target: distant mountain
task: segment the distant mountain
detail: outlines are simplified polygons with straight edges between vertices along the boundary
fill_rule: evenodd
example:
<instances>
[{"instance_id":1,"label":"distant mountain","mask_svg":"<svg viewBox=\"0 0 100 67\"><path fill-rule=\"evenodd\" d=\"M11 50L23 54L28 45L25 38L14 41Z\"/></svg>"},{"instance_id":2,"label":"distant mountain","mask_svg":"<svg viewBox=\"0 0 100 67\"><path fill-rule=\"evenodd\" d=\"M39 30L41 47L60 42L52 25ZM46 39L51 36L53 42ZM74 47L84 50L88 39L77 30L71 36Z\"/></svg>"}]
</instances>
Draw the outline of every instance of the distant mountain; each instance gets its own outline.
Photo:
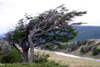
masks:
<instances>
[{"instance_id":1,"label":"distant mountain","mask_svg":"<svg viewBox=\"0 0 100 67\"><path fill-rule=\"evenodd\" d=\"M100 26L75 26L73 27L77 30L75 31L78 31L78 35L71 41L79 41L89 39L100 39Z\"/></svg>"}]
</instances>

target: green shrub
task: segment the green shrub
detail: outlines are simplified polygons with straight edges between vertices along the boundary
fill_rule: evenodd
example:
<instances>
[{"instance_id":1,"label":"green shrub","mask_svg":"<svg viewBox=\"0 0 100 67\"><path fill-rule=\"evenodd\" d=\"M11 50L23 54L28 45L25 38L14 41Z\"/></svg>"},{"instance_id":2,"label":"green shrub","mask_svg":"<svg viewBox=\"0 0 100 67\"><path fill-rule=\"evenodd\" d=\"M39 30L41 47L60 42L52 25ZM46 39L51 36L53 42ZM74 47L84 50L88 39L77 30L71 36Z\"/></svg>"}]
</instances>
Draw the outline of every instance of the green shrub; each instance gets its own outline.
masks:
<instances>
[{"instance_id":1,"label":"green shrub","mask_svg":"<svg viewBox=\"0 0 100 67\"><path fill-rule=\"evenodd\" d=\"M79 48L76 46L72 46L71 49L71 51L73 51Z\"/></svg>"},{"instance_id":2,"label":"green shrub","mask_svg":"<svg viewBox=\"0 0 100 67\"><path fill-rule=\"evenodd\" d=\"M84 41L80 41L82 45L85 45L89 42L86 40L82 40Z\"/></svg>"},{"instance_id":3,"label":"green shrub","mask_svg":"<svg viewBox=\"0 0 100 67\"><path fill-rule=\"evenodd\" d=\"M43 48L53 51L54 51L54 49L55 45L53 44L49 44L51 45L47 45Z\"/></svg>"},{"instance_id":4,"label":"green shrub","mask_svg":"<svg viewBox=\"0 0 100 67\"><path fill-rule=\"evenodd\" d=\"M86 53L86 51L84 47L82 47L80 51L80 52L85 53Z\"/></svg>"},{"instance_id":5,"label":"green shrub","mask_svg":"<svg viewBox=\"0 0 100 67\"><path fill-rule=\"evenodd\" d=\"M98 48L96 47L94 47L93 50L94 51Z\"/></svg>"},{"instance_id":6,"label":"green shrub","mask_svg":"<svg viewBox=\"0 0 100 67\"><path fill-rule=\"evenodd\" d=\"M87 49L87 51L90 51L93 47L94 46L89 46Z\"/></svg>"},{"instance_id":7,"label":"green shrub","mask_svg":"<svg viewBox=\"0 0 100 67\"><path fill-rule=\"evenodd\" d=\"M96 49L93 51L93 55L98 55L100 53L100 49Z\"/></svg>"},{"instance_id":8,"label":"green shrub","mask_svg":"<svg viewBox=\"0 0 100 67\"><path fill-rule=\"evenodd\" d=\"M92 46L87 46L89 47L82 47L80 51L81 53L85 53L89 52L92 48Z\"/></svg>"},{"instance_id":9,"label":"green shrub","mask_svg":"<svg viewBox=\"0 0 100 67\"><path fill-rule=\"evenodd\" d=\"M88 44L90 45L95 41L89 41Z\"/></svg>"},{"instance_id":10,"label":"green shrub","mask_svg":"<svg viewBox=\"0 0 100 67\"><path fill-rule=\"evenodd\" d=\"M63 49L63 45L60 44L60 43L55 43L54 46L55 44L58 49Z\"/></svg>"},{"instance_id":11,"label":"green shrub","mask_svg":"<svg viewBox=\"0 0 100 67\"><path fill-rule=\"evenodd\" d=\"M77 41L77 46L81 46L82 44L82 42L81 41Z\"/></svg>"},{"instance_id":12,"label":"green shrub","mask_svg":"<svg viewBox=\"0 0 100 67\"><path fill-rule=\"evenodd\" d=\"M60 63L53 61L47 61L49 62L36 63L22 63L18 64L20 63L16 63L10 64L0 65L0 67L68 67L68 65L60 65Z\"/></svg>"},{"instance_id":13,"label":"green shrub","mask_svg":"<svg viewBox=\"0 0 100 67\"><path fill-rule=\"evenodd\" d=\"M3 50L1 50L1 53L5 55L2 55L0 56L0 63L17 63L17 62L22 62L23 61L23 58L22 55L15 49L10 47L9 45L6 45L2 47L3 48ZM6 49L8 49L6 50ZM7 50L9 50L7 51Z\"/></svg>"},{"instance_id":14,"label":"green shrub","mask_svg":"<svg viewBox=\"0 0 100 67\"><path fill-rule=\"evenodd\" d=\"M5 54L9 53L11 51L11 47L8 45L3 45L2 47L1 45L1 49L0 53Z\"/></svg>"},{"instance_id":15,"label":"green shrub","mask_svg":"<svg viewBox=\"0 0 100 67\"><path fill-rule=\"evenodd\" d=\"M34 62L36 63L47 62L48 61L48 57L50 57L50 55L48 54L38 52L34 54Z\"/></svg>"}]
</instances>

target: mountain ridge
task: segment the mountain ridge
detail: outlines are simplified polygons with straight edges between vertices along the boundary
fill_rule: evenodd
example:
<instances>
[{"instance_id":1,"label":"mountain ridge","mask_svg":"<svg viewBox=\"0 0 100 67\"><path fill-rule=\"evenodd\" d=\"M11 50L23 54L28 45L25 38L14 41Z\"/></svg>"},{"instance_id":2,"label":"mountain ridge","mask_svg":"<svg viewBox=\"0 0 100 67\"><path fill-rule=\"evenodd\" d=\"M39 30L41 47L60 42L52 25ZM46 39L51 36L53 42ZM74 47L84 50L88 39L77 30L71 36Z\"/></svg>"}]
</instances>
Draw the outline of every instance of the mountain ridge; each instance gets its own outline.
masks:
<instances>
[{"instance_id":1,"label":"mountain ridge","mask_svg":"<svg viewBox=\"0 0 100 67\"><path fill-rule=\"evenodd\" d=\"M78 35L72 40L70 41L79 41L89 39L100 39L100 26L74 26L74 30L75 28L77 32L78 30Z\"/></svg>"}]
</instances>

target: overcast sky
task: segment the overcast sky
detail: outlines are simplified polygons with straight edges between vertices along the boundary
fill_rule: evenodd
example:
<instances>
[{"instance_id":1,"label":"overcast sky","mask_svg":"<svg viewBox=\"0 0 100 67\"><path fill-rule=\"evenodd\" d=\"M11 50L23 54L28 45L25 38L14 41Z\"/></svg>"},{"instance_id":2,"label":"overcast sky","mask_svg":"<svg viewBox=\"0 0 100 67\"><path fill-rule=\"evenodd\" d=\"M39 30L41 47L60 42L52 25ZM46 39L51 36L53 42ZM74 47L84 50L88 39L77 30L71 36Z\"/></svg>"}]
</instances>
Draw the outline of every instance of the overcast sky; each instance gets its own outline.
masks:
<instances>
[{"instance_id":1,"label":"overcast sky","mask_svg":"<svg viewBox=\"0 0 100 67\"><path fill-rule=\"evenodd\" d=\"M82 17L77 18L74 20L78 21L82 21L88 23L84 25L93 26L100 26L100 4L99 0L0 0L0 34L6 32L12 28L13 28L16 23L17 23L19 19L23 18L25 13L32 14L35 16L36 15L43 12L48 10L51 9L55 8L60 5L64 4L66 7L67 8L70 10L76 10L83 11L87 11L87 14Z\"/></svg>"}]
</instances>

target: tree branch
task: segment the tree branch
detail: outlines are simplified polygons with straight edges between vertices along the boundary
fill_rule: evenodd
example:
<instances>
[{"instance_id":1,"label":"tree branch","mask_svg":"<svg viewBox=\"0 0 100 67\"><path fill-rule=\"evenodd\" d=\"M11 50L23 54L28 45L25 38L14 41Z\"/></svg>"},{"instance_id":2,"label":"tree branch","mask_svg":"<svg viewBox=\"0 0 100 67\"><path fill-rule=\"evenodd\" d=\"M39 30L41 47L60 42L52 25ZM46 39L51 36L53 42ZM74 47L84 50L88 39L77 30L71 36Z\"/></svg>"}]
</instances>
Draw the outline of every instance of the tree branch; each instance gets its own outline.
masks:
<instances>
[{"instance_id":1,"label":"tree branch","mask_svg":"<svg viewBox=\"0 0 100 67\"><path fill-rule=\"evenodd\" d=\"M17 48L15 44L12 44L18 51L22 56L24 54Z\"/></svg>"}]
</instances>

